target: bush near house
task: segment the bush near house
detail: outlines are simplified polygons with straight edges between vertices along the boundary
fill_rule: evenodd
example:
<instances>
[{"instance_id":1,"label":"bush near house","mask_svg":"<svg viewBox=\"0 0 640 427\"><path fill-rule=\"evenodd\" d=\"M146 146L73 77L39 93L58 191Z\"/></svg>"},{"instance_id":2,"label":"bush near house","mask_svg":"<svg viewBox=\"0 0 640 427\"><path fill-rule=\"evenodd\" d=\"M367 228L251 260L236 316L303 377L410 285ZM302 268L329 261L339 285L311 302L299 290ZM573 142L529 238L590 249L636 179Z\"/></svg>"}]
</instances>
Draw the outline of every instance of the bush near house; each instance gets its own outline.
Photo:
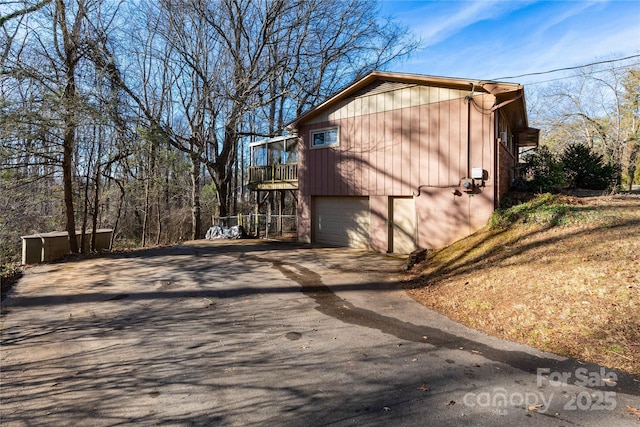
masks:
<instances>
[{"instance_id":1,"label":"bush near house","mask_svg":"<svg viewBox=\"0 0 640 427\"><path fill-rule=\"evenodd\" d=\"M571 187L598 190L604 190L615 186L617 176L615 168L611 165L604 163L603 156L594 152L588 147L582 144L574 144L567 147L561 157L564 173L567 180Z\"/></svg>"},{"instance_id":2,"label":"bush near house","mask_svg":"<svg viewBox=\"0 0 640 427\"><path fill-rule=\"evenodd\" d=\"M556 192L564 188L577 188L595 190L605 190L615 187L618 176L617 169L612 165L604 163L603 156L596 153L584 144L574 144L568 146L560 156L552 153L548 147L543 146L534 152L525 155L523 169L526 180L517 185L518 189L539 193Z\"/></svg>"},{"instance_id":3,"label":"bush near house","mask_svg":"<svg viewBox=\"0 0 640 427\"><path fill-rule=\"evenodd\" d=\"M562 164L555 154L550 151L548 147L542 146L534 152L528 153L524 158L525 162L524 167L525 176L529 178L521 185L523 190L541 193L556 191L564 187L565 181L565 177Z\"/></svg>"}]
</instances>

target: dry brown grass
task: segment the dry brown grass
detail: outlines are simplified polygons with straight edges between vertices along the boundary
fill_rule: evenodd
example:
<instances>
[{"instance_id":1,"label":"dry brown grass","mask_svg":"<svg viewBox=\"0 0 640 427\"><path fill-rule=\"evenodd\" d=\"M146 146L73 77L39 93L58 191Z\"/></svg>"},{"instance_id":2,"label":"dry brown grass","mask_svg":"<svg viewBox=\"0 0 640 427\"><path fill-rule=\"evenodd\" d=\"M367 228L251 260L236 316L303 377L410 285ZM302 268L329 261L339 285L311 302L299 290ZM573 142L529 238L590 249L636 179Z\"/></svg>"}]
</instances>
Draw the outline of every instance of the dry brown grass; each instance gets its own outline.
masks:
<instances>
[{"instance_id":1,"label":"dry brown grass","mask_svg":"<svg viewBox=\"0 0 640 427\"><path fill-rule=\"evenodd\" d=\"M581 199L563 196L533 210L533 214L510 225L495 229L488 227L465 239L434 253L413 271L407 281L407 290L413 298L459 322L488 333L562 355L569 356L640 375L640 198L618 196L585 198Z\"/></svg>"}]
</instances>

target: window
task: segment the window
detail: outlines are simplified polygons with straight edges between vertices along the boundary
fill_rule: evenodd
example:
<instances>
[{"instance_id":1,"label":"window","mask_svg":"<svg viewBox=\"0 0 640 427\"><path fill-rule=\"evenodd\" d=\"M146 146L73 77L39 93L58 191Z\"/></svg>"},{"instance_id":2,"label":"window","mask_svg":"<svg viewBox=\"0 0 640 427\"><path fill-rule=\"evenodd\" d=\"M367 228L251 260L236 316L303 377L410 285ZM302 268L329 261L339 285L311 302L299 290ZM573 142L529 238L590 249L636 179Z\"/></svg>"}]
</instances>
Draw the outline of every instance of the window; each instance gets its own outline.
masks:
<instances>
[{"instance_id":1,"label":"window","mask_svg":"<svg viewBox=\"0 0 640 427\"><path fill-rule=\"evenodd\" d=\"M335 146L339 145L338 131L338 127L333 127L335 128L331 128L313 131L311 133L311 148L319 148Z\"/></svg>"}]
</instances>

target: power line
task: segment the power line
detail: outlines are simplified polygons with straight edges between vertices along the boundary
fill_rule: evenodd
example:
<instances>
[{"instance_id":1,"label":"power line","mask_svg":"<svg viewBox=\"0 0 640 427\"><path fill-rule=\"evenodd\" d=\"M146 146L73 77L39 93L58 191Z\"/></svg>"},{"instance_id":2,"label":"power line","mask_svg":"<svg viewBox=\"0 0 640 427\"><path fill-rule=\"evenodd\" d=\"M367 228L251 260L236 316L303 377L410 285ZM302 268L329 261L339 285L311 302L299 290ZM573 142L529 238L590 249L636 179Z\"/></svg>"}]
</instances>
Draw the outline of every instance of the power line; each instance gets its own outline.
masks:
<instances>
[{"instance_id":1,"label":"power line","mask_svg":"<svg viewBox=\"0 0 640 427\"><path fill-rule=\"evenodd\" d=\"M570 76L560 77L546 80L527 82L522 82L523 85L528 86L557 81L577 78L581 76L571 75ZM637 62L629 64L604 70L599 70L591 72L590 74L594 74L629 68L640 65L640 62Z\"/></svg>"},{"instance_id":2,"label":"power line","mask_svg":"<svg viewBox=\"0 0 640 427\"><path fill-rule=\"evenodd\" d=\"M590 63L578 66L568 67L551 70L547 71L530 73L520 75L504 77L500 77L492 80L497 81L506 80L524 77L538 75L548 74L563 71L573 70L583 68L588 66L597 65L616 62L630 59L640 57L640 54L637 54L621 58Z\"/></svg>"}]
</instances>

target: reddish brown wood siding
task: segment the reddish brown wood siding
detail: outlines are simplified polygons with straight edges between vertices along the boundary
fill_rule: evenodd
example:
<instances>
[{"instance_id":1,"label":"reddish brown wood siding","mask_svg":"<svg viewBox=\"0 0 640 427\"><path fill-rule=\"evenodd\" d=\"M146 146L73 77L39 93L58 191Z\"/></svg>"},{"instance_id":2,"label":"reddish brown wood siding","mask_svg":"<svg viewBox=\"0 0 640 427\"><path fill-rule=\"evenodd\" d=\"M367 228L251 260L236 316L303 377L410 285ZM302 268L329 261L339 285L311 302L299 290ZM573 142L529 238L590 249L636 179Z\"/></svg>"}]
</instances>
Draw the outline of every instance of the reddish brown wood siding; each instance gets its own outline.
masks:
<instances>
[{"instance_id":1,"label":"reddish brown wood siding","mask_svg":"<svg viewBox=\"0 0 640 427\"><path fill-rule=\"evenodd\" d=\"M299 239L305 241L311 240L311 197L316 196L369 196L371 212L371 246L378 251L387 251L388 225L387 220L388 196L416 196L419 186L424 186L421 196L415 198L418 247L440 247L467 235L484 225L493 209L495 176L494 165L494 114L490 109L494 102L493 95L478 95L474 97L477 106L470 109L465 97L470 92L450 89L414 87L410 90L400 89L395 95L382 93L343 101L309 123L301 123L298 130L301 145L299 151ZM466 177L468 158L471 167L484 168L488 173L488 179L479 193L471 196L466 194L454 196L452 190L458 187L460 179ZM315 149L309 149L310 131L334 126L339 126L340 146ZM472 147L468 154L468 141Z\"/></svg>"},{"instance_id":2,"label":"reddish brown wood siding","mask_svg":"<svg viewBox=\"0 0 640 427\"><path fill-rule=\"evenodd\" d=\"M300 175L300 189L302 194L319 195L409 195L416 192L419 185L446 186L456 186L460 179L467 175L467 162L468 108L463 98L453 100L342 119L302 126L299 130L302 142L300 163L304 163L307 173ZM493 141L491 114L486 115L471 108L471 166L483 168L489 172L489 185L493 178ZM311 131L334 126L339 127L340 146L309 150L307 143Z\"/></svg>"}]
</instances>

